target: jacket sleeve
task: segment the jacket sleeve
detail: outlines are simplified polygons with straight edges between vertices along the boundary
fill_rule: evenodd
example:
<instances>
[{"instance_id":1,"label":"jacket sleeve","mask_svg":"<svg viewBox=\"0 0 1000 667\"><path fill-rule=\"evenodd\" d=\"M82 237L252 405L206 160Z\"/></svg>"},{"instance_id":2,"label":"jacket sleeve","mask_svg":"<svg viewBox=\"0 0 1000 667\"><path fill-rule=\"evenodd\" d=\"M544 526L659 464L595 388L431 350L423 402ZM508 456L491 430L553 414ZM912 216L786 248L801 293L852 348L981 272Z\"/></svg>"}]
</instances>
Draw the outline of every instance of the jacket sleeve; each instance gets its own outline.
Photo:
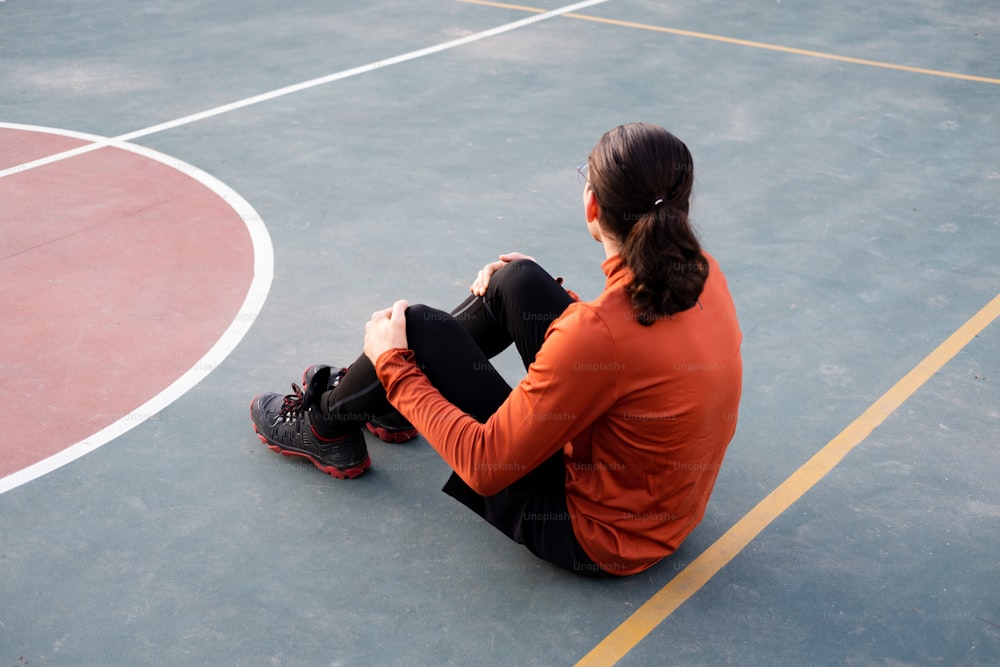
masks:
<instances>
[{"instance_id":1,"label":"jacket sleeve","mask_svg":"<svg viewBox=\"0 0 1000 667\"><path fill-rule=\"evenodd\" d=\"M415 363L415 352L395 348L382 354L376 362L376 371L387 392L388 399L418 430L447 463L474 490L484 497L495 494L526 474L557 452L612 406L617 400L618 375L625 369L617 362L613 342L604 323L584 304L573 304L550 326L543 344L525 377L486 423L481 423L451 403L437 391Z\"/></svg>"}]
</instances>

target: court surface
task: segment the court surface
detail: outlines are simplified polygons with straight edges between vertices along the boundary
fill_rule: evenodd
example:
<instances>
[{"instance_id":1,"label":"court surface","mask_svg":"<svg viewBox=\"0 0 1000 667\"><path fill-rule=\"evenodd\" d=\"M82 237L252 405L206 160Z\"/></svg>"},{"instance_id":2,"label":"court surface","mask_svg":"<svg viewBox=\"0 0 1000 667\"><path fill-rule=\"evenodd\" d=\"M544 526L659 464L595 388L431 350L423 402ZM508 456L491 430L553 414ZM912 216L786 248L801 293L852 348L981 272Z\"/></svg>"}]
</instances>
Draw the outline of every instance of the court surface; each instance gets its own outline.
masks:
<instances>
[{"instance_id":1,"label":"court surface","mask_svg":"<svg viewBox=\"0 0 1000 667\"><path fill-rule=\"evenodd\" d=\"M1000 665L1000 150L1000 16L989 2L826 3L609 0L547 6L442 0L422 3L44 2L0 1L0 119L0 403L8 411L0 451L0 667L72 665ZM339 481L263 447L249 427L248 401L261 391L287 391L311 363L347 364L359 354L366 319L399 297L447 308L462 299L478 268L504 251L529 253L587 300L601 291L601 250L584 231L576 169L604 130L636 119L662 124L684 140L694 155L697 181L691 216L730 280L744 335L745 384L739 424L705 519L678 552L641 576L603 581L584 580L539 561L438 491L449 471L424 440L393 446L369 438L372 470L357 480ZM516 355L504 353L497 364L512 383L522 375Z\"/></svg>"}]
</instances>

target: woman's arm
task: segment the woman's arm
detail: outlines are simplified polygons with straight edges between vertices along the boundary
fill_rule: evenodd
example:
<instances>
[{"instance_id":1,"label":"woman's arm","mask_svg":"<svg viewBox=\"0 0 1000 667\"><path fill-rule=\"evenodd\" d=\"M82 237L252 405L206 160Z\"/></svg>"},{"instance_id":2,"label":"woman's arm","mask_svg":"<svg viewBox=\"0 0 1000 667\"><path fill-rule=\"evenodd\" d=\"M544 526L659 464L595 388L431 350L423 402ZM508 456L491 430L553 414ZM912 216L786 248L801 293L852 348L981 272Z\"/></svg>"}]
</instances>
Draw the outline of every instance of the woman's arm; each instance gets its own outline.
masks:
<instances>
[{"instance_id":1,"label":"woman's arm","mask_svg":"<svg viewBox=\"0 0 1000 667\"><path fill-rule=\"evenodd\" d=\"M375 361L376 372L386 389L389 401L409 420L469 486L482 495L492 495L518 479L564 447L617 401L617 375L624 370L616 361L613 345L604 325L588 307L572 307L553 324L542 347L527 374L493 416L485 424L464 413L439 393L416 365L413 351L400 348L386 349Z\"/></svg>"}]
</instances>

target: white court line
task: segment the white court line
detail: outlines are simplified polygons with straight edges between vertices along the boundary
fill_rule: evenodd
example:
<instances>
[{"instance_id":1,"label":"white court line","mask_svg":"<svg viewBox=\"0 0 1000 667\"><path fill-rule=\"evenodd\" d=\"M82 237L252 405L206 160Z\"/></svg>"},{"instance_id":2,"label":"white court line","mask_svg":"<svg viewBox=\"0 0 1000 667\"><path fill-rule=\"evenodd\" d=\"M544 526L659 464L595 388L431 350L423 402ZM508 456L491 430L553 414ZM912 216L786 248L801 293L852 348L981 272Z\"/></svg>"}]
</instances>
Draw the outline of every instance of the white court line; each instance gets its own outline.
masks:
<instances>
[{"instance_id":1,"label":"white court line","mask_svg":"<svg viewBox=\"0 0 1000 667\"><path fill-rule=\"evenodd\" d=\"M249 330L264 303L273 278L273 249L270 237L260 216L249 203L233 190L213 176L183 161L147 148L115 140L114 146L159 162L197 181L212 191L230 206L242 219L251 238L254 258L253 277L246 296L235 318L208 352L180 377L145 403L98 432L37 463L0 478L0 495L69 463L98 448L130 430L165 408L196 385L225 360ZM0 128L51 133L109 145L110 141L104 137L59 129L0 122Z\"/></svg>"},{"instance_id":2,"label":"white court line","mask_svg":"<svg viewBox=\"0 0 1000 667\"><path fill-rule=\"evenodd\" d=\"M197 180L217 194L239 214L250 234L254 250L254 276L248 293L238 315L216 343L191 369L154 397L117 421L91 436L52 456L0 479L0 494L24 484L85 455L130 430L166 407L198 383L230 354L247 332L263 304L273 278L273 249L269 235L259 215L241 196L213 176L183 161L134 144L130 141L287 95L465 45L594 5L601 4L609 0L586 0L470 35L271 91L111 138L74 131L0 122L4 128L55 133L88 141L86 145L1 170L0 179L107 147L122 149L156 160Z\"/></svg>"},{"instance_id":3,"label":"white court line","mask_svg":"<svg viewBox=\"0 0 1000 667\"><path fill-rule=\"evenodd\" d=\"M122 148L124 143L153 134L185 125L280 97L430 55L508 32L555 17L609 1L605 0L585 0L470 35L367 64L277 89L125 134L110 138L102 138L94 143L72 149L8 168L0 171L1 178L110 146Z\"/></svg>"}]
</instances>

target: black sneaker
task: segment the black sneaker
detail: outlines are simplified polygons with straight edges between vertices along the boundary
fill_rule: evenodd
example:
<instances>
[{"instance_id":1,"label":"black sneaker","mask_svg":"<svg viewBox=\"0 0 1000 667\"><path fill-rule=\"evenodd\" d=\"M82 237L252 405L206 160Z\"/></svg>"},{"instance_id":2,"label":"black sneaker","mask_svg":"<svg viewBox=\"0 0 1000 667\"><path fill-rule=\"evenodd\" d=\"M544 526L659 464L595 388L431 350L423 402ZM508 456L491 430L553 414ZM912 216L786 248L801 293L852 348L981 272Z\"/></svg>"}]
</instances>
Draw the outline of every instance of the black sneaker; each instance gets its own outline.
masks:
<instances>
[{"instance_id":1,"label":"black sneaker","mask_svg":"<svg viewBox=\"0 0 1000 667\"><path fill-rule=\"evenodd\" d=\"M398 444L409 441L418 435L417 430L397 410L387 414L373 419L366 424L366 429L385 442ZM322 365L313 365L306 369L302 379L303 385L308 386L313 376L322 369L330 367ZM347 372L347 368L340 368L335 374L331 371L328 383L327 390L335 388L341 379Z\"/></svg>"},{"instance_id":2,"label":"black sneaker","mask_svg":"<svg viewBox=\"0 0 1000 667\"><path fill-rule=\"evenodd\" d=\"M312 375L304 391L293 382L293 393L285 396L274 393L267 393L256 396L252 401L250 410L254 429L261 441L274 451L286 456L299 456L307 459L324 472L340 479L356 478L371 466L363 433L357 429L346 435L337 432L323 416L319 406L319 399L329 381L329 367L324 367Z\"/></svg>"}]
</instances>

